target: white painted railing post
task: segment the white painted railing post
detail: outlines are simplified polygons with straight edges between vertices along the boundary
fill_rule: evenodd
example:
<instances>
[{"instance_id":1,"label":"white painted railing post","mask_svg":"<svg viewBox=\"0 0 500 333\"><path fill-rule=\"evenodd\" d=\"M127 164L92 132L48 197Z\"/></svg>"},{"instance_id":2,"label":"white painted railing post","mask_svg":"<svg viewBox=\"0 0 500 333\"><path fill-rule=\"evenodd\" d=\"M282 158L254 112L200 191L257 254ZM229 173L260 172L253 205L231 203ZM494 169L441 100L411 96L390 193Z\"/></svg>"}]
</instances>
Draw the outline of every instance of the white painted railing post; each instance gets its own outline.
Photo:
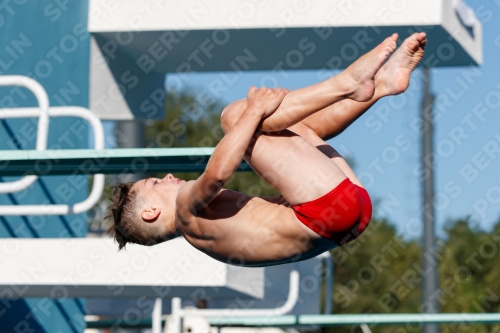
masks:
<instances>
[{"instance_id":1,"label":"white painted railing post","mask_svg":"<svg viewBox=\"0 0 500 333\"><path fill-rule=\"evenodd\" d=\"M181 298L177 297L173 297L175 298L172 298L171 307L171 314L167 320L168 320L165 325L165 332L163 333L181 333L182 328L181 307Z\"/></svg>"},{"instance_id":2,"label":"white painted railing post","mask_svg":"<svg viewBox=\"0 0 500 333\"><path fill-rule=\"evenodd\" d=\"M152 315L152 333L161 333L162 323L162 299L160 298L156 298L155 301L153 310Z\"/></svg>"}]
</instances>

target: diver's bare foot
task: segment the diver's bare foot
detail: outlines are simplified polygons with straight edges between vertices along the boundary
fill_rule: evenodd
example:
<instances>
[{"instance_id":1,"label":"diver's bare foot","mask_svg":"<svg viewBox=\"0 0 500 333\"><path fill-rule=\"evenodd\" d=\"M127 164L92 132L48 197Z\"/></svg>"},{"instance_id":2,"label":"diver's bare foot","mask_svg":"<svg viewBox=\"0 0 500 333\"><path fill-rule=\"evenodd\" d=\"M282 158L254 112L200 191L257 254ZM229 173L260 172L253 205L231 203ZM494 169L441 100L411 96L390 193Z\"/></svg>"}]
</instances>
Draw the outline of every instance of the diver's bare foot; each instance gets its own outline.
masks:
<instances>
[{"instance_id":1,"label":"diver's bare foot","mask_svg":"<svg viewBox=\"0 0 500 333\"><path fill-rule=\"evenodd\" d=\"M348 67L345 71L340 74L342 85L348 89L347 98L362 102L370 100L374 96L375 86L374 77L386 59L396 48L396 43L398 36L396 33L386 39L372 50L361 57Z\"/></svg>"},{"instance_id":2,"label":"diver's bare foot","mask_svg":"<svg viewBox=\"0 0 500 333\"><path fill-rule=\"evenodd\" d=\"M375 79L377 94L382 96L399 94L405 91L409 85L410 75L422 58L424 54L424 48L427 41L425 33L421 32L419 33L415 33L406 39L376 74Z\"/></svg>"}]
</instances>

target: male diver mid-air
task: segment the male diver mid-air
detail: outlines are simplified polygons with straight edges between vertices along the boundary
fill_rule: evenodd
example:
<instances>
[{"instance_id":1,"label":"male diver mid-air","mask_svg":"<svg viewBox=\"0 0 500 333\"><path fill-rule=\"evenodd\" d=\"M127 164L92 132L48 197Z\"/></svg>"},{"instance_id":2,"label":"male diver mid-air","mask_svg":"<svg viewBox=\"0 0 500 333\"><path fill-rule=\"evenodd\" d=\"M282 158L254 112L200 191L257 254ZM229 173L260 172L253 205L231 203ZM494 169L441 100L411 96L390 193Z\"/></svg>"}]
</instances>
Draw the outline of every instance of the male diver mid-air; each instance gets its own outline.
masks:
<instances>
[{"instance_id":1,"label":"male diver mid-air","mask_svg":"<svg viewBox=\"0 0 500 333\"><path fill-rule=\"evenodd\" d=\"M397 33L390 36L339 74L317 84L296 90L259 88L251 87L245 100L236 101L225 108L220 117L225 135L215 149L204 171L198 179L186 182L168 174L163 178L149 178L132 183L123 183L116 186L109 215L115 220L109 232L115 237L121 250L128 242L146 245L153 245L182 235L191 245L215 259L232 264L246 266L268 266L308 259L332 248L354 240L367 228L372 211L369 195L341 155L325 141L339 134L372 106L379 98L404 92L408 87L411 73L423 57L426 40L426 33L416 33L409 37L396 49ZM237 169L243 158L265 181L279 191L280 197L250 196L222 188Z\"/></svg>"}]
</instances>

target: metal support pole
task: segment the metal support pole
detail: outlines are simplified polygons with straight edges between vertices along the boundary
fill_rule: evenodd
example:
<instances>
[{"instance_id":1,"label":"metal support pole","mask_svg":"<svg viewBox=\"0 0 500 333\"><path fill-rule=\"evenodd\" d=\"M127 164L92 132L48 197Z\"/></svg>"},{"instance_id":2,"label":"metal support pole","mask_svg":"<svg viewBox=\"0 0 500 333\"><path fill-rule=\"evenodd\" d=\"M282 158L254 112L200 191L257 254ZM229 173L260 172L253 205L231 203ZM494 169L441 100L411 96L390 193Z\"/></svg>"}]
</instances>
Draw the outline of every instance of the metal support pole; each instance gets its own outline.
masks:
<instances>
[{"instance_id":1,"label":"metal support pole","mask_svg":"<svg viewBox=\"0 0 500 333\"><path fill-rule=\"evenodd\" d=\"M433 147L433 121L432 117L433 104L435 98L430 91L430 77L428 68L423 68L424 92L421 112L422 118L422 125L421 129L422 137L422 158L423 180L423 219L424 223L423 260L424 271L430 273L424 276L422 298L423 312L428 314L435 313L439 313L439 303L435 293L439 293L438 275L436 255L435 233L434 186L434 170ZM434 323L424 325L424 333L439 333L439 325Z\"/></svg>"},{"instance_id":2,"label":"metal support pole","mask_svg":"<svg viewBox=\"0 0 500 333\"><path fill-rule=\"evenodd\" d=\"M125 120L123 121L117 121L115 131L115 138L118 148L144 148L145 144L145 124L140 120ZM142 173L135 174L127 173L119 175L119 181L124 182L133 182L144 178Z\"/></svg>"},{"instance_id":3,"label":"metal support pole","mask_svg":"<svg viewBox=\"0 0 500 333\"><path fill-rule=\"evenodd\" d=\"M323 314L329 315L332 311L332 295L334 267L330 253L328 251L323 253L319 257L323 259L323 263L325 264L326 273L325 280L326 285L325 296L325 304Z\"/></svg>"}]
</instances>

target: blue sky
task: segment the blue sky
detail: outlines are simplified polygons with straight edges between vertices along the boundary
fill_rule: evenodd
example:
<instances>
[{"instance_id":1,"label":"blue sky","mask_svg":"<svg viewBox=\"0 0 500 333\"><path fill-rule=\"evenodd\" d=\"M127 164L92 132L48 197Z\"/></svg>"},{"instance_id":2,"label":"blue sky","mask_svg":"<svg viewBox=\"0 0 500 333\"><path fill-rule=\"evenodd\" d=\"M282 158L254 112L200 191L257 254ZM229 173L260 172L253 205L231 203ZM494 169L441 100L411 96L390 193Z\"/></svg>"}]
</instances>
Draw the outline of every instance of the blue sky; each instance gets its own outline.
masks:
<instances>
[{"instance_id":1,"label":"blue sky","mask_svg":"<svg viewBox=\"0 0 500 333\"><path fill-rule=\"evenodd\" d=\"M483 65L477 68L440 68L431 70L432 90L440 107L435 107L435 148L436 232L443 237L443 228L449 220L471 216L475 226L488 230L500 218L500 153L497 149L500 145L500 50L500 1L480 0L467 0L467 4L475 11L483 26ZM379 201L375 215L379 217L386 217L397 226L398 232L408 238L418 237L422 234L421 199L421 187L419 177L421 139L418 129L422 87L421 73L419 69L413 75L409 90L404 94L381 100L346 131L328 142L342 154L353 158L356 164L355 171L369 191L373 199ZM316 71L289 71L284 75L273 75L269 72L253 72L242 74L235 83L218 98L225 103L244 97L250 85L271 85L275 83L283 87L294 89L316 83L320 74ZM188 80L181 88L200 90L211 82L220 79L221 73L198 73L187 76ZM176 83L181 81L173 73L167 77L167 86L178 88Z\"/></svg>"}]
</instances>

